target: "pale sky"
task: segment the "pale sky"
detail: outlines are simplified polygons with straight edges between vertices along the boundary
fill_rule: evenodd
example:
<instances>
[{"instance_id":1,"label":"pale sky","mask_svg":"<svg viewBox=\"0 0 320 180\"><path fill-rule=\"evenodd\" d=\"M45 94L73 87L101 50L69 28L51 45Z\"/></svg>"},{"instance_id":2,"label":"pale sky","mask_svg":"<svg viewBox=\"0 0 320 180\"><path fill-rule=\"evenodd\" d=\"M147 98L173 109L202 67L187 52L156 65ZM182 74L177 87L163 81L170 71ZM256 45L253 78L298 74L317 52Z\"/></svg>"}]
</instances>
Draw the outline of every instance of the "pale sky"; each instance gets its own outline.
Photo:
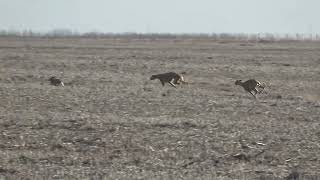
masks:
<instances>
[{"instance_id":1,"label":"pale sky","mask_svg":"<svg viewBox=\"0 0 320 180\"><path fill-rule=\"evenodd\" d=\"M0 29L21 31L30 29L34 31L45 32L54 29L68 29L80 32L90 32L90 31L119 33L124 32L151 33L232 33L307 33L320 34L320 0L0 0Z\"/></svg>"}]
</instances>

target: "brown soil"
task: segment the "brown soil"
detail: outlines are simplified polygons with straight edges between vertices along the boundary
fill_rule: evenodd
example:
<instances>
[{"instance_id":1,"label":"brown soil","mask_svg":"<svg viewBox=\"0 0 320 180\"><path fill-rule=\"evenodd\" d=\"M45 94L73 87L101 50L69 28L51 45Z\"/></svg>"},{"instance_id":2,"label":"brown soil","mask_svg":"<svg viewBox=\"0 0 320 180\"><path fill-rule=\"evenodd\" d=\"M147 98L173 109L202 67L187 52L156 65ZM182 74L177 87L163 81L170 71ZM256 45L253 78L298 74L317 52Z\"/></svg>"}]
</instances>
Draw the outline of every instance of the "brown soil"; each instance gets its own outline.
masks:
<instances>
[{"instance_id":1,"label":"brown soil","mask_svg":"<svg viewBox=\"0 0 320 180\"><path fill-rule=\"evenodd\" d=\"M7 38L1 37L0 43L0 179L86 179L222 179L280 179L297 176L312 179L320 176L320 42L226 42L198 38L158 39L108 38L101 39L87 38ZM189 85L181 85L176 89L168 85L163 87L158 80L149 81L151 75L171 71L184 73ZM266 84L266 89L256 100L241 87L233 85L236 79L246 79L254 78ZM53 75L65 81L65 87L51 86L47 80Z\"/></svg>"}]
</instances>

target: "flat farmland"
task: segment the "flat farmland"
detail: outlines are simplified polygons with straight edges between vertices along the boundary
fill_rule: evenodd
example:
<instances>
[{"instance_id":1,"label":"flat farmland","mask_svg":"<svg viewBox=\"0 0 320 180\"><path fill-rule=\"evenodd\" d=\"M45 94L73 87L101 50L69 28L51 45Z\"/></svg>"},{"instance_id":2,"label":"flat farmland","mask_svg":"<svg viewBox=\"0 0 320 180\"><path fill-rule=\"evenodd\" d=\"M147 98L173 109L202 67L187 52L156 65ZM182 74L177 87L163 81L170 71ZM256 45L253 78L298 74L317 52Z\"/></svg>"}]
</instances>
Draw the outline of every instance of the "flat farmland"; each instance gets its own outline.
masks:
<instances>
[{"instance_id":1,"label":"flat farmland","mask_svg":"<svg viewBox=\"0 0 320 180\"><path fill-rule=\"evenodd\" d=\"M131 38L127 37L111 38L28 38L0 37L0 179L218 179L222 180L243 179L280 179L297 176L309 179L320 177L320 42L287 41L273 42L227 41L196 37L174 38ZM174 88L168 84L163 87L158 80L150 80L150 75L171 72L184 72L185 79L191 83ZM254 78L266 84L265 90L255 99L241 87L234 84L237 79L247 80ZM52 75L60 78L65 82L65 87L49 85L48 80Z\"/></svg>"}]
</instances>

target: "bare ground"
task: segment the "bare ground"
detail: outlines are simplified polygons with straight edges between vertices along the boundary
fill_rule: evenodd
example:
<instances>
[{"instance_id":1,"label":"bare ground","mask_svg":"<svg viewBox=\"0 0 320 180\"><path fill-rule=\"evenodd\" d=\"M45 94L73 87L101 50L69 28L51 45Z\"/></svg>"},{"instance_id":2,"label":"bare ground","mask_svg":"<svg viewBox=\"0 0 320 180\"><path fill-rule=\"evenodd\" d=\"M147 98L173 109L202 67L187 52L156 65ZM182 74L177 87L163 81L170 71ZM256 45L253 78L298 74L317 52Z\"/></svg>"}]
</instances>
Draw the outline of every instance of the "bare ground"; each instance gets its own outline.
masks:
<instances>
[{"instance_id":1,"label":"bare ground","mask_svg":"<svg viewBox=\"0 0 320 180\"><path fill-rule=\"evenodd\" d=\"M116 38L93 39L85 38L7 38L1 37L0 43L0 179L174 179L280 179L297 176L309 179L320 178L320 42L231 42L192 38L176 39L150 39ZM186 78L191 84L175 89L167 84L164 88L158 81L149 81L150 75L169 71L186 72ZM240 87L233 84L236 79L244 79L255 78L267 84L265 91L255 100ZM65 81L66 87L50 86L47 80L52 74Z\"/></svg>"}]
</instances>

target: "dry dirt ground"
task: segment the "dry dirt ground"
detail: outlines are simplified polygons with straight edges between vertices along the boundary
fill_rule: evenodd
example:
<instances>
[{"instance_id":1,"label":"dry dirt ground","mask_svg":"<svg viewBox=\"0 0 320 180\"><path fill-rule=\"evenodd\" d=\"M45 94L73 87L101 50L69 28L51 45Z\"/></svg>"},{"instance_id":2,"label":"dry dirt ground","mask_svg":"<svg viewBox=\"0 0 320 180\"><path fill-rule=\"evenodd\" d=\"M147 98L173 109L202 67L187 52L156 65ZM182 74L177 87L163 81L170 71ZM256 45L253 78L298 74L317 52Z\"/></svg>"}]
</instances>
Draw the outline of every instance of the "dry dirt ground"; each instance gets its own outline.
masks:
<instances>
[{"instance_id":1,"label":"dry dirt ground","mask_svg":"<svg viewBox=\"0 0 320 180\"><path fill-rule=\"evenodd\" d=\"M125 37L121 38L15 38L1 37L0 42L0 179L217 179L221 180L246 179L292 179L296 176L305 179L320 179L320 42L235 42L221 41L202 38L161 38L138 39ZM186 72L185 77L190 84L174 88L169 85L163 87L158 80L150 81L150 75L169 71ZM259 95L257 101L240 86L233 85L236 79L244 79L255 78L267 84L265 91ZM50 86L47 79L53 75L65 81L65 87Z\"/></svg>"}]
</instances>

